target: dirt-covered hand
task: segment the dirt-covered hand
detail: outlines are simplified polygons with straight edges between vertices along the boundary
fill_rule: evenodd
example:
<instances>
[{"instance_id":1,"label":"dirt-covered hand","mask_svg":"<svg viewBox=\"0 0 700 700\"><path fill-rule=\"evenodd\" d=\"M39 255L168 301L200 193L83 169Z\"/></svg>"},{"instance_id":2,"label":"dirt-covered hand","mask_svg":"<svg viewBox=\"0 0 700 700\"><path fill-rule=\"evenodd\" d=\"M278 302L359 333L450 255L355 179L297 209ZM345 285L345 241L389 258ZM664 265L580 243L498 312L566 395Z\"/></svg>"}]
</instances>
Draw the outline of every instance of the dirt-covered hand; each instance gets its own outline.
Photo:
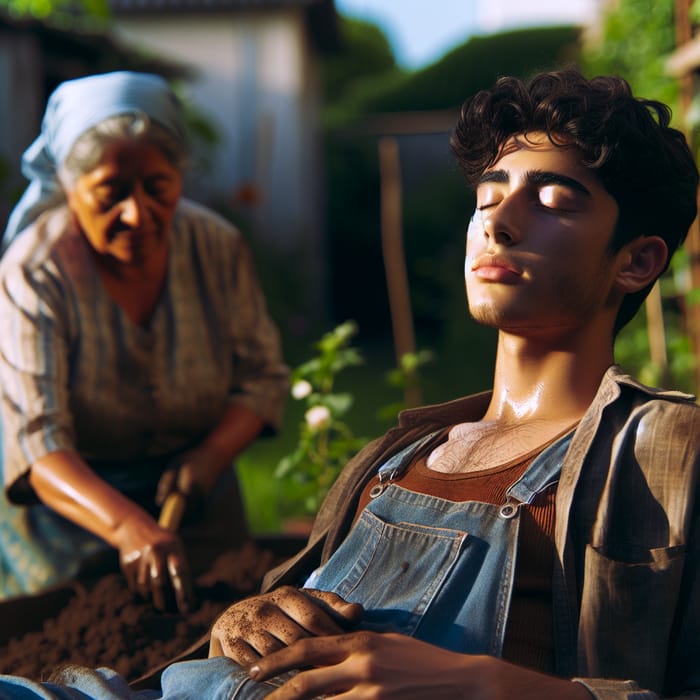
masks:
<instances>
[{"instance_id":1,"label":"dirt-covered hand","mask_svg":"<svg viewBox=\"0 0 700 700\"><path fill-rule=\"evenodd\" d=\"M231 606L218 618L212 629L209 656L224 655L245 666L302 638L339 634L355 627L364 613L361 605L349 603L336 594L312 589L299 589L289 586L285 586L271 592L249 598Z\"/></svg>"}]
</instances>

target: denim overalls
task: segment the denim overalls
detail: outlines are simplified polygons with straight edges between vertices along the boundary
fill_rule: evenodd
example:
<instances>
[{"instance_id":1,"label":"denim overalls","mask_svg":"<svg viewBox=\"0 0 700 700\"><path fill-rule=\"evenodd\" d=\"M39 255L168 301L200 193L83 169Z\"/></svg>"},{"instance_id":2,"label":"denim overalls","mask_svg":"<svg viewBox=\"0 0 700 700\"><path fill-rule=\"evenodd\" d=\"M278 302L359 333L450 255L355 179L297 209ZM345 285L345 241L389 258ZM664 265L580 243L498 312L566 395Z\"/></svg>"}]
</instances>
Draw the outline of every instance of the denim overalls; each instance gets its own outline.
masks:
<instances>
[{"instance_id":1,"label":"denim overalls","mask_svg":"<svg viewBox=\"0 0 700 700\"><path fill-rule=\"evenodd\" d=\"M327 563L310 577L305 587L334 591L349 601L361 603L366 610L361 628L405 634L456 652L501 656L514 577L520 519L520 505L532 502L535 496L557 481L563 459L572 435L572 431L549 446L535 458L522 476L507 489L505 503L496 505L479 502L456 502L403 489L397 482L419 451L434 435L427 436L391 458L379 469L380 484L372 489L369 502L345 540Z\"/></svg>"}]
</instances>

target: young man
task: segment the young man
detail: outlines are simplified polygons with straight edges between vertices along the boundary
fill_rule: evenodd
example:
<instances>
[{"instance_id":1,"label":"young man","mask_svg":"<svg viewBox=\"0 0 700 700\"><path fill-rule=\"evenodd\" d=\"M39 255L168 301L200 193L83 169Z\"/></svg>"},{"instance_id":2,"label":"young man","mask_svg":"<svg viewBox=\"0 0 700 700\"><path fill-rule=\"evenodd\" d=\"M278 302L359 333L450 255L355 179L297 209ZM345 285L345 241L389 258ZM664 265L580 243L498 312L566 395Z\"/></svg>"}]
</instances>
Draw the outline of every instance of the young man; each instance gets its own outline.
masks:
<instances>
[{"instance_id":1,"label":"young man","mask_svg":"<svg viewBox=\"0 0 700 700\"><path fill-rule=\"evenodd\" d=\"M614 78L585 79L574 70L540 75L527 85L508 77L465 102L452 143L469 185L476 189L477 208L467 234L465 277L470 312L476 320L499 329L493 392L403 413L398 427L366 448L347 467L322 508L306 550L266 579L266 593L232 607L214 626L210 653L230 655L260 681L291 669L305 669L268 697L279 700L339 693L343 697L458 698L648 698L700 691L700 411L690 396L642 387L613 364L613 338L634 313L686 234L696 212L697 167L681 134L669 127L669 111L664 105L633 98L625 81ZM302 591L294 587L319 566Z\"/></svg>"},{"instance_id":2,"label":"young man","mask_svg":"<svg viewBox=\"0 0 700 700\"><path fill-rule=\"evenodd\" d=\"M469 185L476 189L478 207L468 229L465 274L470 313L499 332L493 392L402 413L398 426L368 446L349 463L322 506L307 548L266 578L264 593L232 606L213 627L209 659L173 664L162 675L162 696L294 699L333 695L345 698L620 699L700 696L700 411L690 396L642 387L613 364L613 338L634 313L686 234L696 212L697 169L682 135L669 127L669 112L663 105L633 98L625 81L613 78L586 80L575 71L540 75L527 85L509 77L466 101L452 143ZM62 675L61 693L77 686L92 697L132 697L113 677L84 670Z\"/></svg>"}]
</instances>

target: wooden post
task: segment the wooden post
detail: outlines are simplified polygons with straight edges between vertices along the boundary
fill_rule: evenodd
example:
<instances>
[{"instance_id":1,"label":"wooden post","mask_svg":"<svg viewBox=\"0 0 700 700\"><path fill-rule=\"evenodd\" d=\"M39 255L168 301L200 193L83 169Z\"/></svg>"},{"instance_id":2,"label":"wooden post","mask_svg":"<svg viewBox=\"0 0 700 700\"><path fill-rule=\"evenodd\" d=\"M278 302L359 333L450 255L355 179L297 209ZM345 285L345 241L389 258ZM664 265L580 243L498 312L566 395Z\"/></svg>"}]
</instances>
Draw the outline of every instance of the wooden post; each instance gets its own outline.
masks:
<instances>
[{"instance_id":1,"label":"wooden post","mask_svg":"<svg viewBox=\"0 0 700 700\"><path fill-rule=\"evenodd\" d=\"M654 365L660 369L660 385L665 385L668 379L668 359L665 332L662 299L658 280L645 300L645 308L650 351L650 358Z\"/></svg>"},{"instance_id":2,"label":"wooden post","mask_svg":"<svg viewBox=\"0 0 700 700\"><path fill-rule=\"evenodd\" d=\"M694 351L696 363L695 372L695 383L696 391L700 391L700 304L694 304L688 306L684 311L687 331ZM684 246L689 255L690 263L690 279L692 288L700 288L700 227L697 216L690 229ZM676 45L680 47L690 41L693 35L690 19L690 8L693 0L675 0L674 12ZM681 106L685 115L691 103L693 94L693 74L689 72L680 78L680 94ZM692 147L692 142L686 128L684 128L688 141Z\"/></svg>"},{"instance_id":3,"label":"wooden post","mask_svg":"<svg viewBox=\"0 0 700 700\"><path fill-rule=\"evenodd\" d=\"M402 195L398 139L386 136L379 139L378 146L380 171L381 209L381 230L382 248L391 318L396 361L399 367L403 354L415 352L415 338L403 244L402 221ZM404 398L406 406L411 407L419 405L421 401L420 387L406 387Z\"/></svg>"},{"instance_id":4,"label":"wooden post","mask_svg":"<svg viewBox=\"0 0 700 700\"><path fill-rule=\"evenodd\" d=\"M674 13L675 41L677 48L690 41L692 37L692 29L690 21L690 7L693 0L675 0ZM692 99L692 83L693 81L691 73L686 73L679 77L680 95L680 104L683 114L686 114Z\"/></svg>"}]
</instances>

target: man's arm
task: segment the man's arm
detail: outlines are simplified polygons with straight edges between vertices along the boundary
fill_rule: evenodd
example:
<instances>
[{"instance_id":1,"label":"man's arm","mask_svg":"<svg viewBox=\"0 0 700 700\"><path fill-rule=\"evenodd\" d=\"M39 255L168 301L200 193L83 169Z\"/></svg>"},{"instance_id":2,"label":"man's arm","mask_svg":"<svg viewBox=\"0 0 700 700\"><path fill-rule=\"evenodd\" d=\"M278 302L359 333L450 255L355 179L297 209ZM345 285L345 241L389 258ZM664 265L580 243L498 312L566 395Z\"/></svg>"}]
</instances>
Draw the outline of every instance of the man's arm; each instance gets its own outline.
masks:
<instances>
[{"instance_id":1,"label":"man's arm","mask_svg":"<svg viewBox=\"0 0 700 700\"><path fill-rule=\"evenodd\" d=\"M292 669L305 669L267 697L271 700L299 700L315 698L326 694L351 693L348 697L378 697L422 700L428 696L431 700L467 698L471 700L497 700L516 697L520 700L589 700L593 697L583 685L519 667L496 658L484 655L468 655L451 652L404 635L362 631L334 637L302 639L261 659L250 668L249 673L256 680L263 680Z\"/></svg>"}]
</instances>

